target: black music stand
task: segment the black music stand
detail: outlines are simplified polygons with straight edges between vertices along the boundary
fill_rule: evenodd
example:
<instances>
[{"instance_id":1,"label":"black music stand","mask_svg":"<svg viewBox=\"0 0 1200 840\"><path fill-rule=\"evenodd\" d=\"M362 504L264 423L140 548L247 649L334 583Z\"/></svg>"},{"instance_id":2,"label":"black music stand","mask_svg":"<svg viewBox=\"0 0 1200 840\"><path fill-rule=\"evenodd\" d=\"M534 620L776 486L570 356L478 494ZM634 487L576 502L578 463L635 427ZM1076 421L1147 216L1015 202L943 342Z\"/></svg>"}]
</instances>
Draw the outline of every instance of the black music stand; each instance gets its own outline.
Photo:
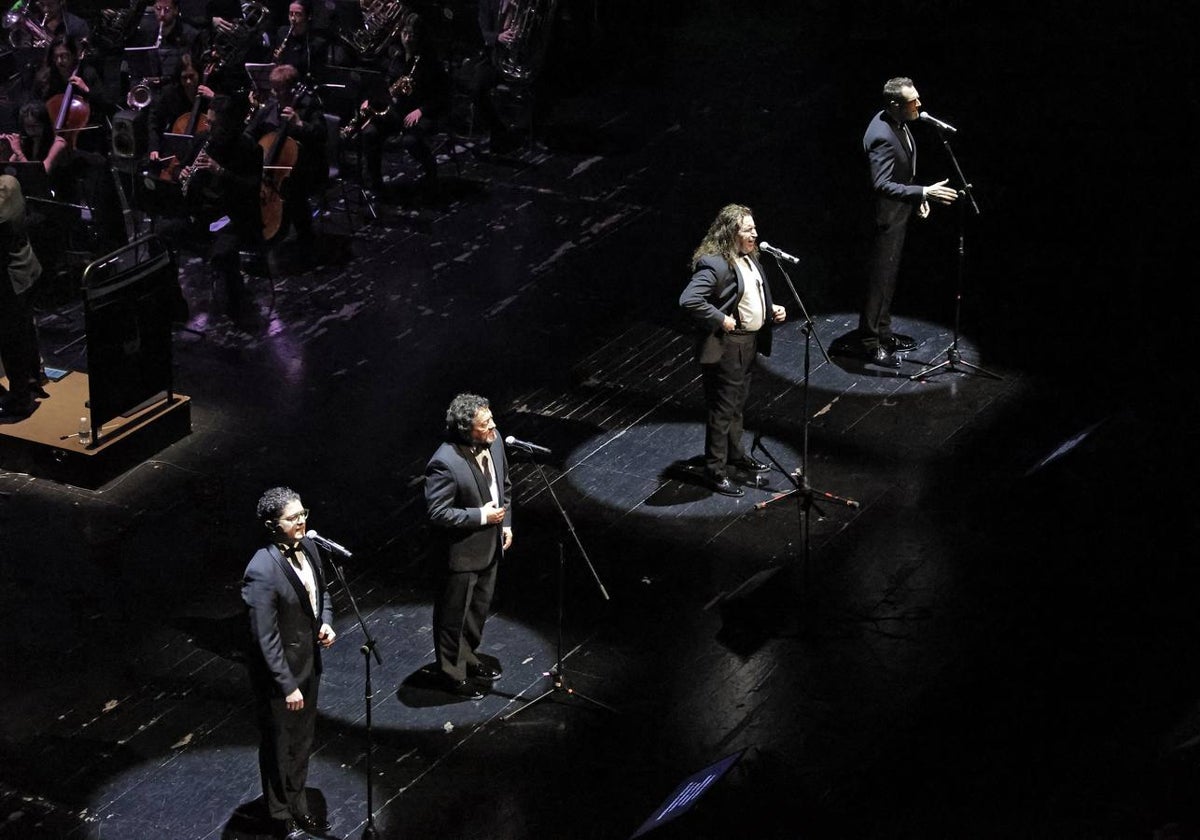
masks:
<instances>
[{"instance_id":1,"label":"black music stand","mask_svg":"<svg viewBox=\"0 0 1200 840\"><path fill-rule=\"evenodd\" d=\"M563 664L563 623L565 588L565 553L563 542L559 541L558 593L557 598L557 641L556 664L543 675L551 679L550 688L524 705L505 715L501 716L500 720L507 721L519 713L528 710L543 700L561 694L578 698L598 708L613 712L618 710L606 704L575 691L568 683ZM535 465L550 496L563 519L572 538L605 600L610 600L607 592L588 556L565 509L560 502L540 463L534 460ZM516 443L508 444L519 448L532 456L532 450L519 447Z\"/></svg>"},{"instance_id":2,"label":"black music stand","mask_svg":"<svg viewBox=\"0 0 1200 840\"><path fill-rule=\"evenodd\" d=\"M23 196L27 199L31 198L46 200L53 200L53 195L50 179L43 163L39 161L11 161L3 163L2 173L14 176L20 183Z\"/></svg>"},{"instance_id":3,"label":"black music stand","mask_svg":"<svg viewBox=\"0 0 1200 840\"><path fill-rule=\"evenodd\" d=\"M910 376L910 380L923 380L940 371L966 373L975 373L995 379L1003 379L999 375L962 359L958 347L960 331L960 316L965 274L966 248L965 250L966 203L960 201L958 220L957 255L957 286L955 295L954 334L952 344L947 353L947 359L935 365ZM960 191L960 198L968 199L974 216L978 217L982 213L974 197L972 186L965 178L949 141L948 132L941 128L937 128L962 187Z\"/></svg>"}]
</instances>

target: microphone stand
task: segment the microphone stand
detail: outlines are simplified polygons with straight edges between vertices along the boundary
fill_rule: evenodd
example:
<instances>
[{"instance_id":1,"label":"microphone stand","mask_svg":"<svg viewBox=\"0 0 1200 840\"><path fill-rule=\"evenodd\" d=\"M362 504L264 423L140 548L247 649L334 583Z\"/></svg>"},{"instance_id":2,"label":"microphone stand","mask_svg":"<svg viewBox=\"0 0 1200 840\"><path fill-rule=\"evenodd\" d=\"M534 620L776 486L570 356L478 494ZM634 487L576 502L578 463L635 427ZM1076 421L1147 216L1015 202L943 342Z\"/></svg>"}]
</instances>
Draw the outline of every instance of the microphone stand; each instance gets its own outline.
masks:
<instances>
[{"instance_id":1,"label":"microphone stand","mask_svg":"<svg viewBox=\"0 0 1200 840\"><path fill-rule=\"evenodd\" d=\"M367 820L362 836L363 840L378 840L379 834L374 822L372 785L373 779L373 768L372 764L373 752L372 706L373 695L371 661L373 655L376 663L382 667L382 660L376 643L366 625L340 566L332 560L332 551L325 547L326 554L330 556L329 564L342 588L349 600L365 640L360 648L364 664L364 688L366 735L366 806ZM324 547L314 541L320 548Z\"/></svg>"},{"instance_id":2,"label":"microphone stand","mask_svg":"<svg viewBox=\"0 0 1200 840\"><path fill-rule=\"evenodd\" d=\"M815 490L808 484L809 420L808 404L810 369L811 341L815 337L824 354L824 348L815 332L813 323L787 272L776 257L776 263L804 319L801 329L805 337L805 344L802 395L802 408L803 422L801 466L788 473L761 442L761 428L755 435L751 450L760 449L776 467L786 475L794 489L775 494L770 499L754 504L755 510L761 510L778 501L793 496L797 497L798 524L801 532L803 589L807 591L808 563L811 551L810 534L810 511L814 509L824 519L824 514L814 501L814 497L851 508L860 508L860 503L853 499L822 490Z\"/></svg>"},{"instance_id":3,"label":"microphone stand","mask_svg":"<svg viewBox=\"0 0 1200 840\"><path fill-rule=\"evenodd\" d=\"M551 679L550 688L524 705L501 717L501 721L507 721L519 713L530 709L541 701L563 692L569 697L576 697L599 708L616 713L616 709L606 704L575 691L568 683L563 666L563 624L565 589L565 551L561 539L558 546L557 640L556 665L542 675ZM605 600L611 600L586 552L565 509L558 498L540 463L532 460L540 476L592 576ZM532 450L518 447L532 456Z\"/></svg>"},{"instance_id":4,"label":"microphone stand","mask_svg":"<svg viewBox=\"0 0 1200 840\"><path fill-rule=\"evenodd\" d=\"M954 331L953 342L947 353L947 359L909 377L910 381L918 380L922 381L939 371L968 373L977 373L998 380L1002 377L977 365L962 360L958 347L959 339L961 305L965 273L965 227L966 203L960 203L958 219L957 259L957 288L955 296ZM971 184L966 180L949 141L948 133L939 128L942 142L949 156L959 181L963 186L961 193L969 202L974 216L982 214L975 200Z\"/></svg>"}]
</instances>

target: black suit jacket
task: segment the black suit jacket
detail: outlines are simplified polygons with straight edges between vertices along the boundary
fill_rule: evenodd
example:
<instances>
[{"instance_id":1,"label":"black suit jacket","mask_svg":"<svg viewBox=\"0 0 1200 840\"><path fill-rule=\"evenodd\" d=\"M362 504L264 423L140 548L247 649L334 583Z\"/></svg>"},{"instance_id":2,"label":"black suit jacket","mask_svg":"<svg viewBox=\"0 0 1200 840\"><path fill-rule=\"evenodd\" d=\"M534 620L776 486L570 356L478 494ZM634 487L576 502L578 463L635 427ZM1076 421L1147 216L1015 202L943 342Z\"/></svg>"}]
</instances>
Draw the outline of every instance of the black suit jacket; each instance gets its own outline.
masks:
<instances>
[{"instance_id":1,"label":"black suit jacket","mask_svg":"<svg viewBox=\"0 0 1200 840\"><path fill-rule=\"evenodd\" d=\"M481 509L490 498L486 481L468 444L446 442L439 447L427 464L425 490L428 515L445 554L449 570L455 572L482 571L499 559L501 552L502 527L512 527L511 483L503 442L498 434L488 450L500 497L496 502L506 510L503 525L481 524Z\"/></svg>"},{"instance_id":2,"label":"black suit jacket","mask_svg":"<svg viewBox=\"0 0 1200 840\"><path fill-rule=\"evenodd\" d=\"M698 329L696 355L701 364L713 364L722 357L726 333L723 326L725 316L730 315L736 318L736 309L744 289L741 275L724 256L709 255L701 258L696 265L692 278L680 297L680 305ZM764 326L756 333L757 349L762 355L769 356L772 348L772 298L766 274L756 256L750 255L762 278L765 307Z\"/></svg>"},{"instance_id":3,"label":"black suit jacket","mask_svg":"<svg viewBox=\"0 0 1200 840\"><path fill-rule=\"evenodd\" d=\"M910 155L903 138L904 129L890 118L884 111L880 111L870 122L863 138L863 147L869 163L872 186L876 196L875 215L876 224L887 225L905 221L924 197L923 186L913 184L916 170L916 147L913 139L913 150Z\"/></svg>"},{"instance_id":4,"label":"black suit jacket","mask_svg":"<svg viewBox=\"0 0 1200 840\"><path fill-rule=\"evenodd\" d=\"M322 672L321 651L318 636L322 624L332 624L332 607L319 552L307 538L300 542L314 571L319 615L314 615L302 582L289 561L274 544L257 551L244 572L242 596L248 611L251 648L247 659L255 689L274 696L286 696L306 680Z\"/></svg>"}]
</instances>

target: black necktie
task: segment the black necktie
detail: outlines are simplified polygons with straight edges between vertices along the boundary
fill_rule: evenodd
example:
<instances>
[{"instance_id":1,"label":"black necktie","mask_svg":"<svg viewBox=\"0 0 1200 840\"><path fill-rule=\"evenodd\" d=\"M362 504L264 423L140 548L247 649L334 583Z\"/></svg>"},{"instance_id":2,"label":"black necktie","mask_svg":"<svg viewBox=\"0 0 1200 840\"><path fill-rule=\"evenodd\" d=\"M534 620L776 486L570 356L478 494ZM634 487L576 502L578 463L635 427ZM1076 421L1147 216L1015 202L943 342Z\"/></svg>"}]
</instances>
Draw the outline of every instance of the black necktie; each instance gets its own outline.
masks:
<instances>
[{"instance_id":1,"label":"black necktie","mask_svg":"<svg viewBox=\"0 0 1200 840\"><path fill-rule=\"evenodd\" d=\"M490 497L491 495L491 486L493 481L492 474L490 467L490 460L488 455L486 452L481 455L481 466Z\"/></svg>"}]
</instances>

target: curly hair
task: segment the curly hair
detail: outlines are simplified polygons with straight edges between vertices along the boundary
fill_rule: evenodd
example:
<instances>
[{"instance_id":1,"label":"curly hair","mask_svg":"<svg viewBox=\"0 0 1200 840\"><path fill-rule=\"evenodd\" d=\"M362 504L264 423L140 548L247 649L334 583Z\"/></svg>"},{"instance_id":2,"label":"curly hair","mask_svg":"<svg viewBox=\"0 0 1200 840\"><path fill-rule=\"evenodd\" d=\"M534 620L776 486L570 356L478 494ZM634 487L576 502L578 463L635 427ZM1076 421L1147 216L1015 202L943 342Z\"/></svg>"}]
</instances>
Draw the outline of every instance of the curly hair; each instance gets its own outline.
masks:
<instances>
[{"instance_id":1,"label":"curly hair","mask_svg":"<svg viewBox=\"0 0 1200 840\"><path fill-rule=\"evenodd\" d=\"M471 432L477 415L480 410L490 407L489 401L481 396L468 393L463 393L456 396L449 405L446 414L446 434L451 439L466 442L471 442Z\"/></svg>"},{"instance_id":2,"label":"curly hair","mask_svg":"<svg viewBox=\"0 0 1200 840\"><path fill-rule=\"evenodd\" d=\"M694 269L701 258L705 256L720 255L732 262L739 257L737 236L742 220L746 216L752 216L753 212L749 207L738 204L728 204L720 210L702 241L692 254L690 268Z\"/></svg>"},{"instance_id":3,"label":"curly hair","mask_svg":"<svg viewBox=\"0 0 1200 840\"><path fill-rule=\"evenodd\" d=\"M262 494L257 504L256 510L259 520L269 521L278 519L286 507L293 501L299 501L300 497L298 493L290 488L283 486L270 488Z\"/></svg>"}]
</instances>

